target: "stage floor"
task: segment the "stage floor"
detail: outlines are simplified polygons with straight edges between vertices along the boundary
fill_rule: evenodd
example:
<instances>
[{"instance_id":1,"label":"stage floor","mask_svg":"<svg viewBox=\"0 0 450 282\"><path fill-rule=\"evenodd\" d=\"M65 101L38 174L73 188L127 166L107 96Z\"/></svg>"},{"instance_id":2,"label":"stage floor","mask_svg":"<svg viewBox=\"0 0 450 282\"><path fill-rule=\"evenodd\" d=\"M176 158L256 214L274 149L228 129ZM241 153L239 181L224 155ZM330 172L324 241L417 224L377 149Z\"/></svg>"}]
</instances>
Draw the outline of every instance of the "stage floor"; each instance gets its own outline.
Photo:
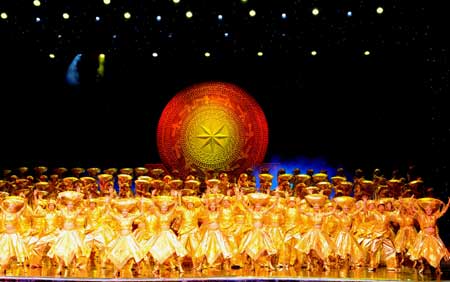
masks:
<instances>
[{"instance_id":1,"label":"stage floor","mask_svg":"<svg viewBox=\"0 0 450 282\"><path fill-rule=\"evenodd\" d=\"M85 269L64 270L62 274L55 274L56 267L30 268L26 267L14 266L7 270L6 275L0 276L0 281L53 281L57 280L64 281L102 281L111 279L121 281L198 281L202 280L215 281L237 280L242 281L280 280L281 281L409 281L450 281L450 267L443 265L442 268L443 273L437 277L432 269L426 268L423 274L419 274L417 270L409 267L404 267L398 272L389 272L383 267L378 268L375 272L369 272L367 268L363 268L352 270L332 270L328 272L313 272L302 269L286 269L270 271L266 268L261 268L251 271L240 269L232 269L228 271L213 269L207 269L200 272L192 270L190 267L185 267L183 274L175 270L165 269L158 275L153 274L151 269L145 269L138 273L131 271L122 271L119 277L115 277L112 267L108 267L104 269L99 269L92 267Z\"/></svg>"}]
</instances>

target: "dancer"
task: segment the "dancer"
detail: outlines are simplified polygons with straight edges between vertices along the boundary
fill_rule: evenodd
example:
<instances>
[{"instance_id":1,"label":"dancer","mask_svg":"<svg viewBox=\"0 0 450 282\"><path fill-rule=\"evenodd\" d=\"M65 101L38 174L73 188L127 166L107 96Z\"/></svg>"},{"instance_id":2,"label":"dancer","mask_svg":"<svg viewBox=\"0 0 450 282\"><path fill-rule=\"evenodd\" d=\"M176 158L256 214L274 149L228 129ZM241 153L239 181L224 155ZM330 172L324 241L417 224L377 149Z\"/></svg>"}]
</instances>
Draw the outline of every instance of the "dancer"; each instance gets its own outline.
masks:
<instances>
[{"instance_id":1,"label":"dancer","mask_svg":"<svg viewBox=\"0 0 450 282\"><path fill-rule=\"evenodd\" d=\"M426 197L417 199L416 204L414 205L416 213L416 218L421 226L415 243L409 251L409 253L411 260L419 262L419 273L423 273L425 267L424 260L435 269L435 274L441 274L440 262L443 259L447 261L450 260L450 254L439 235L437 221L440 218L447 212L450 204L450 196L446 205L441 200L434 198Z\"/></svg>"}]
</instances>

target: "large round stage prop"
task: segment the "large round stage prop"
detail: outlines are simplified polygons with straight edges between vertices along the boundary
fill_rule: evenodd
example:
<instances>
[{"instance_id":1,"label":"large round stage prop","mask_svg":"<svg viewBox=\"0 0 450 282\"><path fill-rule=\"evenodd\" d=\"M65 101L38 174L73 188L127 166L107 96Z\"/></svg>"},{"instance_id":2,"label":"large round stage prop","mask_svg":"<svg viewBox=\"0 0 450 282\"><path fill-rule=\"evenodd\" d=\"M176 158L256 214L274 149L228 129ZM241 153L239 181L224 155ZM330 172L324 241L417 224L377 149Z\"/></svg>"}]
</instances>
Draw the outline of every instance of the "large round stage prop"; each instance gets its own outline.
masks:
<instances>
[{"instance_id":1,"label":"large round stage prop","mask_svg":"<svg viewBox=\"0 0 450 282\"><path fill-rule=\"evenodd\" d=\"M157 129L157 143L159 154L164 165L171 170L177 169L184 175L193 168L204 172L208 170L223 171L238 173L250 167L254 167L262 162L266 153L268 142L268 125L264 114L258 103L242 89L232 84L220 82L210 82L195 85L181 91L171 99L162 112Z\"/></svg>"}]
</instances>

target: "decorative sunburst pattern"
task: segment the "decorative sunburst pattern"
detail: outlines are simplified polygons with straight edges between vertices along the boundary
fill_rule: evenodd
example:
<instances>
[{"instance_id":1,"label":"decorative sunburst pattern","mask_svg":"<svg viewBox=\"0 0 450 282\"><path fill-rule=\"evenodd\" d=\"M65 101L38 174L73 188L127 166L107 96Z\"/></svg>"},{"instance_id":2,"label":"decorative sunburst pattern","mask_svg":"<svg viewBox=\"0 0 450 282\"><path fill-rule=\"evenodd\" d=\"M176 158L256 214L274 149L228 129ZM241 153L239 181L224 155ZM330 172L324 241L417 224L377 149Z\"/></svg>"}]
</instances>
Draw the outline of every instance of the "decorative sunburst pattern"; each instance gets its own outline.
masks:
<instances>
[{"instance_id":1,"label":"decorative sunburst pattern","mask_svg":"<svg viewBox=\"0 0 450 282\"><path fill-rule=\"evenodd\" d=\"M203 170L214 169L238 172L262 162L266 153L268 141L268 128L264 113L255 100L241 89L231 84L214 82L195 85L180 92L168 103L162 114L158 125L157 140L158 149L163 163L171 169L175 168L183 172L193 167Z\"/></svg>"}]
</instances>

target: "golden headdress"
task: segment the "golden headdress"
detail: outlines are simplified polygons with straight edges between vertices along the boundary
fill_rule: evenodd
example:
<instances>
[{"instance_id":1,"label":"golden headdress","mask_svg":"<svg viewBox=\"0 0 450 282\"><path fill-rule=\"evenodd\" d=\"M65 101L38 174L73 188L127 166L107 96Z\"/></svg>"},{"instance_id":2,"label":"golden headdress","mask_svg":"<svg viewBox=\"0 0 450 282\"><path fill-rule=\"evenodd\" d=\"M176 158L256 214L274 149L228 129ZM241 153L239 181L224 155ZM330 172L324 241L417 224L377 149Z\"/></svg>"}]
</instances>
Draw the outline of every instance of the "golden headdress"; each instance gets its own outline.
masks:
<instances>
[{"instance_id":1,"label":"golden headdress","mask_svg":"<svg viewBox=\"0 0 450 282\"><path fill-rule=\"evenodd\" d=\"M445 205L440 199L429 197L423 197L425 198L421 198L417 199L417 204L424 210L428 208L431 208L433 211L434 212L440 208L440 207Z\"/></svg>"},{"instance_id":2,"label":"golden headdress","mask_svg":"<svg viewBox=\"0 0 450 282\"><path fill-rule=\"evenodd\" d=\"M133 168L122 168L119 170L120 174L123 174L132 175L134 170Z\"/></svg>"},{"instance_id":3,"label":"golden headdress","mask_svg":"<svg viewBox=\"0 0 450 282\"><path fill-rule=\"evenodd\" d=\"M63 179L63 183L66 185L72 185L79 180L77 177L71 176L69 177L64 177Z\"/></svg>"},{"instance_id":4,"label":"golden headdress","mask_svg":"<svg viewBox=\"0 0 450 282\"><path fill-rule=\"evenodd\" d=\"M315 183L321 182L328 181L328 175L325 173L316 173L312 175L312 178Z\"/></svg>"},{"instance_id":5,"label":"golden headdress","mask_svg":"<svg viewBox=\"0 0 450 282\"><path fill-rule=\"evenodd\" d=\"M41 182L37 182L35 185L35 189L42 191L47 191L49 187L50 186L48 182L44 182L42 180Z\"/></svg>"},{"instance_id":6,"label":"golden headdress","mask_svg":"<svg viewBox=\"0 0 450 282\"><path fill-rule=\"evenodd\" d=\"M350 196L339 196L333 198L333 201L337 204L342 208L346 207L348 208L352 208L354 205L356 201L356 199Z\"/></svg>"},{"instance_id":7,"label":"golden headdress","mask_svg":"<svg viewBox=\"0 0 450 282\"><path fill-rule=\"evenodd\" d=\"M331 183L336 186L337 185L338 185L342 182L347 180L346 177L340 176L335 176L331 177Z\"/></svg>"},{"instance_id":8,"label":"golden headdress","mask_svg":"<svg viewBox=\"0 0 450 282\"><path fill-rule=\"evenodd\" d=\"M96 167L90 167L92 168L88 168L87 170L90 175L96 175L101 172L101 169Z\"/></svg>"},{"instance_id":9,"label":"golden headdress","mask_svg":"<svg viewBox=\"0 0 450 282\"><path fill-rule=\"evenodd\" d=\"M292 174L284 173L286 174L281 174L278 176L278 180L279 182L288 181L292 179L293 175Z\"/></svg>"},{"instance_id":10,"label":"golden headdress","mask_svg":"<svg viewBox=\"0 0 450 282\"><path fill-rule=\"evenodd\" d=\"M323 207L327 201L328 199L328 197L322 194L317 194L311 194L305 195L305 198L308 203L312 206L318 205L321 207Z\"/></svg>"},{"instance_id":11,"label":"golden headdress","mask_svg":"<svg viewBox=\"0 0 450 282\"><path fill-rule=\"evenodd\" d=\"M268 182L272 181L273 177L273 175L266 173L261 173L263 174L259 174L260 183L261 182Z\"/></svg>"},{"instance_id":12,"label":"golden headdress","mask_svg":"<svg viewBox=\"0 0 450 282\"><path fill-rule=\"evenodd\" d=\"M193 207L200 207L202 203L200 198L197 196L182 196L182 198L181 199L183 204L188 205L186 204L191 203L195 206Z\"/></svg>"},{"instance_id":13,"label":"golden headdress","mask_svg":"<svg viewBox=\"0 0 450 282\"><path fill-rule=\"evenodd\" d=\"M188 180L184 181L184 187L185 189L189 189L196 190L200 185L201 184L200 181L193 179Z\"/></svg>"},{"instance_id":14,"label":"golden headdress","mask_svg":"<svg viewBox=\"0 0 450 282\"><path fill-rule=\"evenodd\" d=\"M295 178L297 182L304 183L312 178L310 177L312 176L305 174L297 174L299 175L295 175Z\"/></svg>"},{"instance_id":15,"label":"golden headdress","mask_svg":"<svg viewBox=\"0 0 450 282\"><path fill-rule=\"evenodd\" d=\"M79 175L85 172L85 169L80 167L75 167L71 169L71 172L76 175Z\"/></svg>"},{"instance_id":16,"label":"golden headdress","mask_svg":"<svg viewBox=\"0 0 450 282\"><path fill-rule=\"evenodd\" d=\"M72 202L75 204L79 203L83 198L84 196L84 194L80 192L74 191L64 191L59 193L58 194L58 198L61 199L64 204L67 204L68 202Z\"/></svg>"},{"instance_id":17,"label":"golden headdress","mask_svg":"<svg viewBox=\"0 0 450 282\"><path fill-rule=\"evenodd\" d=\"M136 167L134 170L136 174L142 175L146 175L148 173L148 169L145 167Z\"/></svg>"},{"instance_id":18,"label":"golden headdress","mask_svg":"<svg viewBox=\"0 0 450 282\"><path fill-rule=\"evenodd\" d=\"M100 182L105 183L113 180L113 175L105 173L103 174L101 174L97 175L97 179L98 178Z\"/></svg>"},{"instance_id":19,"label":"golden headdress","mask_svg":"<svg viewBox=\"0 0 450 282\"><path fill-rule=\"evenodd\" d=\"M133 177L131 175L122 173L117 176L117 177L119 181L119 182L126 183L130 183Z\"/></svg>"},{"instance_id":20,"label":"golden headdress","mask_svg":"<svg viewBox=\"0 0 450 282\"><path fill-rule=\"evenodd\" d=\"M106 174L115 175L117 172L118 171L117 168L107 168L109 169L105 169L103 172Z\"/></svg>"},{"instance_id":21,"label":"golden headdress","mask_svg":"<svg viewBox=\"0 0 450 282\"><path fill-rule=\"evenodd\" d=\"M115 198L111 200L111 207L121 212L126 210L126 211L130 212L136 208L137 208L137 206L138 200L135 198Z\"/></svg>"},{"instance_id":22,"label":"golden headdress","mask_svg":"<svg viewBox=\"0 0 450 282\"><path fill-rule=\"evenodd\" d=\"M207 179L205 182L209 185L216 185L220 183L220 180L215 178L210 178L212 179Z\"/></svg>"},{"instance_id":23,"label":"golden headdress","mask_svg":"<svg viewBox=\"0 0 450 282\"><path fill-rule=\"evenodd\" d=\"M164 205L169 206L170 206L176 203L176 199L173 197L172 196L160 195L161 196L156 196L152 197L153 202L160 208Z\"/></svg>"},{"instance_id":24,"label":"golden headdress","mask_svg":"<svg viewBox=\"0 0 450 282\"><path fill-rule=\"evenodd\" d=\"M96 179L92 177L86 176L82 177L81 176L80 180L85 186L91 184L96 183Z\"/></svg>"},{"instance_id":25,"label":"golden headdress","mask_svg":"<svg viewBox=\"0 0 450 282\"><path fill-rule=\"evenodd\" d=\"M145 175L141 175L140 177L139 175L137 179L141 180L145 180L149 182L150 184L153 179L152 177Z\"/></svg>"},{"instance_id":26,"label":"golden headdress","mask_svg":"<svg viewBox=\"0 0 450 282\"><path fill-rule=\"evenodd\" d=\"M1 201L2 207L6 210L8 210L10 207L12 210L12 212L16 212L23 208L26 202L26 199L22 197L18 196L6 196L2 202Z\"/></svg>"},{"instance_id":27,"label":"golden headdress","mask_svg":"<svg viewBox=\"0 0 450 282\"><path fill-rule=\"evenodd\" d=\"M258 204L263 205L265 205L269 203L271 196L268 194L260 192L254 192L256 193L251 193L246 195L250 202L254 205Z\"/></svg>"}]
</instances>

